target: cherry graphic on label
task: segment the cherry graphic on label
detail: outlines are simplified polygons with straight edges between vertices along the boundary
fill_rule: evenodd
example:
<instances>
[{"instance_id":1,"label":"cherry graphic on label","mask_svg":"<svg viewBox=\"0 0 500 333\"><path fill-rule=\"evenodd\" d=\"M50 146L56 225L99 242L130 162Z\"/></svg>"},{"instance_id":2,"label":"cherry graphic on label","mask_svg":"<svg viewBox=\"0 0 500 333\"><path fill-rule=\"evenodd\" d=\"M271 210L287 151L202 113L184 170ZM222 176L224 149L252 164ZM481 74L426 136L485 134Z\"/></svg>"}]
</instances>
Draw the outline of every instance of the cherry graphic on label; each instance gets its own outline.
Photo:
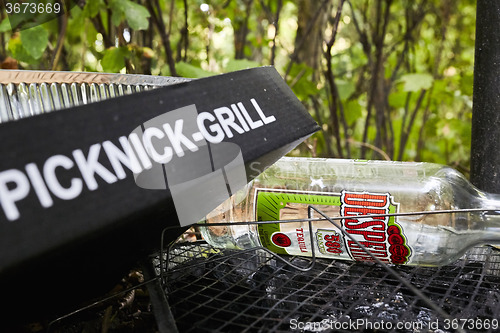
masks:
<instances>
[{"instance_id":1,"label":"cherry graphic on label","mask_svg":"<svg viewBox=\"0 0 500 333\"><path fill-rule=\"evenodd\" d=\"M282 233L276 233L272 235L271 239L274 244L280 247L288 247L291 245L291 241L289 237L286 234Z\"/></svg>"},{"instance_id":2,"label":"cherry graphic on label","mask_svg":"<svg viewBox=\"0 0 500 333\"><path fill-rule=\"evenodd\" d=\"M392 225L388 227L387 232L388 235L395 234L399 234L400 232L399 228L397 226L393 225Z\"/></svg>"}]
</instances>

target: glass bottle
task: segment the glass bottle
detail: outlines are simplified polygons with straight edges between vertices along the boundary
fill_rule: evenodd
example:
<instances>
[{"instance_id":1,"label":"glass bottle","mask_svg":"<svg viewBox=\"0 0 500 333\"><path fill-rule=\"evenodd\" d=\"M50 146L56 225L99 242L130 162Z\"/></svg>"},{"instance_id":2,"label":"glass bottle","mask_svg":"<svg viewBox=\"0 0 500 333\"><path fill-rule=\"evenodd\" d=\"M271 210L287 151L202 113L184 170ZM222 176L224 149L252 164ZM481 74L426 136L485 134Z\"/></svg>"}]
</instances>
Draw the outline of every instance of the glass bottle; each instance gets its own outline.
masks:
<instances>
[{"instance_id":1,"label":"glass bottle","mask_svg":"<svg viewBox=\"0 0 500 333\"><path fill-rule=\"evenodd\" d=\"M346 217L337 221L344 230L356 239L382 261L387 263L432 266L438 266L450 263L461 257L468 249L476 245L500 243L500 195L484 193L476 188L458 172L449 167L428 163L283 157L257 177L245 187L206 216L205 223L286 220L308 218L308 205L314 206L330 217ZM314 246L316 257L366 261L374 260L357 245L327 220L312 222L313 244L311 244L308 223L304 222L199 227L202 235L210 245L221 248L244 249L263 246L278 254L311 256L311 246ZM355 219L355 215L367 215L478 208L486 211L446 213L441 214L363 218ZM311 218L321 218L314 211ZM258 171L258 165L253 165L253 169Z\"/></svg>"}]
</instances>

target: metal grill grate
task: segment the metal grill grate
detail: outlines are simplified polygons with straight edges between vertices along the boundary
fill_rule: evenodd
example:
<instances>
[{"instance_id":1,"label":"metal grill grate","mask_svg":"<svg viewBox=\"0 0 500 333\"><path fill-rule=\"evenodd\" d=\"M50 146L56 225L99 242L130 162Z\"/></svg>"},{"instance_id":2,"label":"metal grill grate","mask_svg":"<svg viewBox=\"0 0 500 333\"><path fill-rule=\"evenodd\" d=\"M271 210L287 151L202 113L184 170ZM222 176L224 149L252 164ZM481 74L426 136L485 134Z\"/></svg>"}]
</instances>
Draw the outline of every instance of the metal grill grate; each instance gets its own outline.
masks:
<instances>
[{"instance_id":1,"label":"metal grill grate","mask_svg":"<svg viewBox=\"0 0 500 333\"><path fill-rule=\"evenodd\" d=\"M438 268L401 266L394 267L398 274L423 292L437 305L450 315L452 319L443 318L429 309L427 305L380 265L365 263L318 259L311 271L299 272L261 250L240 251L215 249L203 242L176 244L164 258L168 269L161 269L158 255L153 261L157 276L164 274L163 287L179 332L251 332L256 331L271 332L288 332L292 330L311 332L327 331L402 332L453 332L459 327L468 332L498 332L498 315L500 311L500 252L488 246L474 248L453 265ZM291 258L293 264L305 267L311 262L309 258Z\"/></svg>"}]
</instances>

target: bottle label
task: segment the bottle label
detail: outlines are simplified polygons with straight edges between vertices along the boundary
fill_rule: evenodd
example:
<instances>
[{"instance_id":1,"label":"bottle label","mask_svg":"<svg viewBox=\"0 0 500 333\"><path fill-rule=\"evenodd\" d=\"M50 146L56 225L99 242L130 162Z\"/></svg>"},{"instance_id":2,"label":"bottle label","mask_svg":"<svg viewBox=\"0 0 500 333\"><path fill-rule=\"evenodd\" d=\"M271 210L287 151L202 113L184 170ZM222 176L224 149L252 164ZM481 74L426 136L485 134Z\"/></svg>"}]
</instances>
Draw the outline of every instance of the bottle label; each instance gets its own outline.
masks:
<instances>
[{"instance_id":1,"label":"bottle label","mask_svg":"<svg viewBox=\"0 0 500 333\"><path fill-rule=\"evenodd\" d=\"M313 245L316 256L320 257L346 259L361 261L375 261L359 244L363 246L382 262L397 264L409 264L412 254L412 250L408 243L402 227L395 216L378 216L385 214L391 214L399 212L399 205L389 193L377 193L346 191L335 193L273 189L257 189L255 193L255 213L258 221L289 220L312 218L323 218L320 214L309 206L315 207L327 216L332 218L345 217L341 219L335 219L335 225L328 220L316 221L312 222L310 228L308 222L276 223L258 225L259 237L261 244L275 253L295 255L311 256ZM355 218L361 215L375 215L372 217Z\"/></svg>"}]
</instances>

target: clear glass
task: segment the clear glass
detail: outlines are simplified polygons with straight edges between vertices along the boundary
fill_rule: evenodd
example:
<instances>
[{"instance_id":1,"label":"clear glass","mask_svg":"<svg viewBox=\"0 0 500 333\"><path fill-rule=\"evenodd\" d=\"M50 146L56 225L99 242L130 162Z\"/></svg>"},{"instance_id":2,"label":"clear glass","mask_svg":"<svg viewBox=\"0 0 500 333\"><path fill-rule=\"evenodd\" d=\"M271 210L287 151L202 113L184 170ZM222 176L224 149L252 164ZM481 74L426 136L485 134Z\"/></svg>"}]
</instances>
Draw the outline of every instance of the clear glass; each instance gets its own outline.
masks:
<instances>
[{"instance_id":1,"label":"clear glass","mask_svg":"<svg viewBox=\"0 0 500 333\"><path fill-rule=\"evenodd\" d=\"M208 223L218 222L255 221L258 214L256 198L257 189L272 189L272 197L277 193L299 193L303 196L312 197L324 194L341 201L341 205L317 205L330 216L345 216L340 208L348 205L338 198L346 191L361 197L371 194L388 195L394 203L392 212L412 212L479 208L500 210L500 196L481 192L467 181L461 174L449 167L428 163L305 158L283 157L243 189L208 215L206 219ZM409 251L404 263L410 265L438 266L447 264L459 258L473 245L500 243L500 225L497 211L405 216L396 217L394 221L399 227ZM353 254L357 250L348 244L349 239L343 238L339 246L346 255L324 251L329 249L315 241L325 235L323 242L332 239L335 229L329 221L313 222L314 244L310 242L307 221L281 224L280 234L285 233L293 244L277 243L285 246L288 254L310 255L311 251L303 251L314 245L317 257L358 260L370 260ZM263 244L259 234L259 227L254 224L244 225L200 228L206 241L215 247L247 249ZM350 231L370 249L391 255L388 239L392 230L373 219L372 226ZM307 204L277 202L283 205L278 214L280 219L307 218ZM375 235L381 235L383 230L385 242L376 243ZM362 223L356 220L360 224L350 223L357 229ZM372 232L374 236L361 236L371 234L359 230ZM403 263L387 259L388 263ZM372 215L379 210L371 210Z\"/></svg>"}]
</instances>

